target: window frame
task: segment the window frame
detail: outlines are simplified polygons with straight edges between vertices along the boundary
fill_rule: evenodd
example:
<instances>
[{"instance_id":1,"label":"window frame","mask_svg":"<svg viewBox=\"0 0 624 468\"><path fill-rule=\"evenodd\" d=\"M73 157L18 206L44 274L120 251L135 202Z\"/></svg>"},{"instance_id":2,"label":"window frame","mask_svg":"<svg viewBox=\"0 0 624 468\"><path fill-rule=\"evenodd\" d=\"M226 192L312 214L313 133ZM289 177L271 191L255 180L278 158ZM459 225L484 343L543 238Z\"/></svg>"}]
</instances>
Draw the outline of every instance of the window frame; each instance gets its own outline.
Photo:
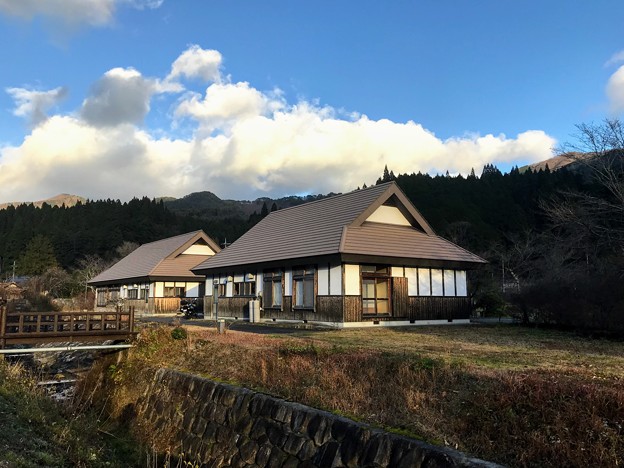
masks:
<instances>
[{"instance_id":1,"label":"window frame","mask_svg":"<svg viewBox=\"0 0 624 468\"><path fill-rule=\"evenodd\" d=\"M390 266L376 265L360 265L360 271L362 316L367 318L374 317L392 317L392 279ZM373 281L374 289L374 297L365 296L365 282ZM378 290L377 285L383 281L386 285L387 297L383 298L378 297ZM375 309L374 313L365 311L365 301L374 301ZM385 301L387 310L386 312L379 312L379 304ZM373 272L368 269L374 268Z\"/></svg>"},{"instance_id":2,"label":"window frame","mask_svg":"<svg viewBox=\"0 0 624 468\"><path fill-rule=\"evenodd\" d=\"M292 287L293 309L302 310L315 310L316 302L316 278L317 268L313 265L309 265L292 268ZM300 289L302 290L302 303L298 304L297 302L299 298L298 294ZM311 295L310 301L306 303L306 291L310 291ZM308 284L308 289L306 289L306 284ZM309 287L311 282L311 290Z\"/></svg>"},{"instance_id":3,"label":"window frame","mask_svg":"<svg viewBox=\"0 0 624 468\"><path fill-rule=\"evenodd\" d=\"M284 281L285 275L282 269L278 270L263 271L263 278L262 307L265 309L276 309L283 310L284 296ZM275 299L276 297L274 293L277 284L279 284L279 302L276 303ZM270 298L270 304L266 303Z\"/></svg>"}]
</instances>

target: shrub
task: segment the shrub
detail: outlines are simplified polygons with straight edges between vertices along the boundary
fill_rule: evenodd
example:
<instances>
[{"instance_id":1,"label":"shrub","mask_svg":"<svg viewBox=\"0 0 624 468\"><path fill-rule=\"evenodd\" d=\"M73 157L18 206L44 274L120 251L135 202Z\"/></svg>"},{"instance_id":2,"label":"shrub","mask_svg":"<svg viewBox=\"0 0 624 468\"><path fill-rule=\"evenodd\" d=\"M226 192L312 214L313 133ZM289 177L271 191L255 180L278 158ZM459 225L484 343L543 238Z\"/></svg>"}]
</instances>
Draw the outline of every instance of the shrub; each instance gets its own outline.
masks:
<instances>
[{"instance_id":1,"label":"shrub","mask_svg":"<svg viewBox=\"0 0 624 468\"><path fill-rule=\"evenodd\" d=\"M187 338L187 333L185 329L181 327L175 327L171 332L171 337L175 340L183 340Z\"/></svg>"}]
</instances>

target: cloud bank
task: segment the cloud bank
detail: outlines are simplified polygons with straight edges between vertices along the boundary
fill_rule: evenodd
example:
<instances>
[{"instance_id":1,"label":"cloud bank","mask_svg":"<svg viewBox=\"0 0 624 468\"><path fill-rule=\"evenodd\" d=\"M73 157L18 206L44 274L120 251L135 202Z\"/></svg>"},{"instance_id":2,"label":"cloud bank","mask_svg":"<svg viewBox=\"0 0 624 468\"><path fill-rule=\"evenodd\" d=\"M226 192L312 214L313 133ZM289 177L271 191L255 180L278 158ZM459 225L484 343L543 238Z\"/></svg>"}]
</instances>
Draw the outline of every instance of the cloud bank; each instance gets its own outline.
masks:
<instances>
[{"instance_id":1,"label":"cloud bank","mask_svg":"<svg viewBox=\"0 0 624 468\"><path fill-rule=\"evenodd\" d=\"M0 0L0 13L26 20L30 20L39 16L70 25L86 25L100 27L112 23L117 7L125 5L138 9L157 8L162 4L164 0Z\"/></svg>"},{"instance_id":2,"label":"cloud bank","mask_svg":"<svg viewBox=\"0 0 624 468\"><path fill-rule=\"evenodd\" d=\"M105 73L92 87L79 109L66 114L45 115L62 92L58 89L31 95L9 89L16 103L14 113L27 119L36 125L19 145L0 148L0 201L41 199L64 191L92 198L119 198L124 200L137 196L182 196L194 191L209 190L223 197L240 199L301 193L319 193L350 190L364 183L374 183L386 164L395 172L468 173L473 167L478 173L485 163L522 163L539 161L550 157L556 142L541 130L530 130L513 137L502 135L466 135L443 140L418 123L371 119L361 114L344 115L332 107L305 100L289 104L279 89L261 91L246 82L235 82L223 74L221 53L192 45L172 63L171 72L165 77L146 77L133 68L115 68ZM147 117L162 105L169 120L162 128L144 128ZM174 105L162 103L172 101L159 98L165 93L175 101ZM200 81L204 89L193 89Z\"/></svg>"}]
</instances>

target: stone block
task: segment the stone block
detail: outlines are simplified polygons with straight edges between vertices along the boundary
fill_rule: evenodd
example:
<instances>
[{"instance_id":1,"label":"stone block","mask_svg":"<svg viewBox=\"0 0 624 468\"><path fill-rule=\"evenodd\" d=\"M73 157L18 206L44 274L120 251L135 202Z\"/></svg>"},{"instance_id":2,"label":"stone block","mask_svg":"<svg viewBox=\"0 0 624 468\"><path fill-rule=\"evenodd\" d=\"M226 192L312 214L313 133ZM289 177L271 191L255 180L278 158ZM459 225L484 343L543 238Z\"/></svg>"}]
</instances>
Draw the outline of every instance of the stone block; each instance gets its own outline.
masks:
<instances>
[{"instance_id":1,"label":"stone block","mask_svg":"<svg viewBox=\"0 0 624 468\"><path fill-rule=\"evenodd\" d=\"M231 389L223 387L221 387L221 391L218 402L219 401L222 405L229 407L231 407L234 403L236 399L236 393Z\"/></svg>"},{"instance_id":2,"label":"stone block","mask_svg":"<svg viewBox=\"0 0 624 468\"><path fill-rule=\"evenodd\" d=\"M217 430L219 427L217 424L211 421L208 421L208 422L203 435L203 439L207 441L216 442L216 436Z\"/></svg>"},{"instance_id":3,"label":"stone block","mask_svg":"<svg viewBox=\"0 0 624 468\"><path fill-rule=\"evenodd\" d=\"M309 423L307 428L307 432L308 436L312 439L317 446L321 446L331 438L331 424L327 417L321 414L317 414L312 417Z\"/></svg>"},{"instance_id":4,"label":"stone block","mask_svg":"<svg viewBox=\"0 0 624 468\"><path fill-rule=\"evenodd\" d=\"M289 434L286 434L283 426L273 421L268 421L266 433L271 443L276 447L282 448Z\"/></svg>"},{"instance_id":5,"label":"stone block","mask_svg":"<svg viewBox=\"0 0 624 468\"><path fill-rule=\"evenodd\" d=\"M268 397L262 394L255 394L251 399L249 406L249 412L252 417L257 417L260 413L265 402Z\"/></svg>"},{"instance_id":6,"label":"stone block","mask_svg":"<svg viewBox=\"0 0 624 468\"><path fill-rule=\"evenodd\" d=\"M278 448L272 447L271 454L268 461L266 466L269 468L281 468L288 456L288 455Z\"/></svg>"},{"instance_id":7,"label":"stone block","mask_svg":"<svg viewBox=\"0 0 624 468\"><path fill-rule=\"evenodd\" d=\"M354 426L353 422L347 420L343 418L337 418L332 422L331 431L331 437L337 441L341 441L347 436Z\"/></svg>"},{"instance_id":8,"label":"stone block","mask_svg":"<svg viewBox=\"0 0 624 468\"><path fill-rule=\"evenodd\" d=\"M276 405L273 410L272 417L273 420L283 423L289 423L293 412L292 408L285 403L284 404Z\"/></svg>"},{"instance_id":9,"label":"stone block","mask_svg":"<svg viewBox=\"0 0 624 468\"><path fill-rule=\"evenodd\" d=\"M374 433L366 444L364 449L363 464L367 466L388 466L392 448L390 436L382 433Z\"/></svg>"},{"instance_id":10,"label":"stone block","mask_svg":"<svg viewBox=\"0 0 624 468\"><path fill-rule=\"evenodd\" d=\"M249 435L252 425L253 421L251 417L247 415L245 415L236 421L233 427L236 432L242 435Z\"/></svg>"},{"instance_id":11,"label":"stone block","mask_svg":"<svg viewBox=\"0 0 624 468\"><path fill-rule=\"evenodd\" d=\"M395 466L398 468L406 468L419 467L423 466L424 458L424 450L420 447L416 446L403 452L401 458L397 461Z\"/></svg>"},{"instance_id":12,"label":"stone block","mask_svg":"<svg viewBox=\"0 0 624 468\"><path fill-rule=\"evenodd\" d=\"M297 458L298 458L302 461L311 460L316 453L318 449L314 442L310 440L306 440L301 448L297 454Z\"/></svg>"},{"instance_id":13,"label":"stone block","mask_svg":"<svg viewBox=\"0 0 624 468\"><path fill-rule=\"evenodd\" d=\"M303 446L306 440L305 438L295 434L290 434L284 444L284 451L291 455L297 455Z\"/></svg>"},{"instance_id":14,"label":"stone block","mask_svg":"<svg viewBox=\"0 0 624 468\"><path fill-rule=\"evenodd\" d=\"M259 467L266 467L270 458L272 449L269 444L264 444L260 446L257 452L255 462Z\"/></svg>"},{"instance_id":15,"label":"stone block","mask_svg":"<svg viewBox=\"0 0 624 468\"><path fill-rule=\"evenodd\" d=\"M250 433L250 439L257 440L261 435L266 435L266 431L268 426L266 419L257 418L253 423Z\"/></svg>"},{"instance_id":16,"label":"stone block","mask_svg":"<svg viewBox=\"0 0 624 468\"><path fill-rule=\"evenodd\" d=\"M299 468L301 463L298 458L297 458L293 456L288 456L288 457L283 464L283 468Z\"/></svg>"},{"instance_id":17,"label":"stone block","mask_svg":"<svg viewBox=\"0 0 624 468\"><path fill-rule=\"evenodd\" d=\"M205 430L207 425L207 420L199 416L195 418L195 421L192 428L191 433L199 436L203 436Z\"/></svg>"},{"instance_id":18,"label":"stone block","mask_svg":"<svg viewBox=\"0 0 624 468\"><path fill-rule=\"evenodd\" d=\"M239 453L242 460L248 464L253 464L256 458L259 447L257 443L248 439L239 446Z\"/></svg>"},{"instance_id":19,"label":"stone block","mask_svg":"<svg viewBox=\"0 0 624 468\"><path fill-rule=\"evenodd\" d=\"M341 459L339 452L340 444L337 442L332 440L320 447L313 459L313 463L321 467L331 467L342 466Z\"/></svg>"}]
</instances>

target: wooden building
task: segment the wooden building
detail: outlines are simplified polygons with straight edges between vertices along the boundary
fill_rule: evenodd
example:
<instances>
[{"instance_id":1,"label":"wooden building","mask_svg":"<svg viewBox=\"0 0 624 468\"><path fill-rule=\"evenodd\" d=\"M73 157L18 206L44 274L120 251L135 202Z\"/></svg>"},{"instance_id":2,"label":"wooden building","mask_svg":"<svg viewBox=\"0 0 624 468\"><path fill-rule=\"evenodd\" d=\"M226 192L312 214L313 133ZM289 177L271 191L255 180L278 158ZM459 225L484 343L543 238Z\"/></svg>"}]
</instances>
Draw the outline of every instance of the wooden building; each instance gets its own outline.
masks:
<instances>
[{"instance_id":1,"label":"wooden building","mask_svg":"<svg viewBox=\"0 0 624 468\"><path fill-rule=\"evenodd\" d=\"M273 212L227 248L192 269L194 273L206 275L205 312L221 317L249 318L249 301L257 297L261 300L260 320L288 320L321 323L340 327L446 323L468 321L472 309L468 291L467 271L484 263L483 259L438 236L395 183L391 182Z\"/></svg>"},{"instance_id":2,"label":"wooden building","mask_svg":"<svg viewBox=\"0 0 624 468\"><path fill-rule=\"evenodd\" d=\"M110 309L121 303L127 306L135 306L135 311L146 313L172 312L179 310L181 298L193 298L201 301L205 294L205 277L194 273L191 269L221 251L217 244L202 231L195 231L143 245L100 274L90 280L87 284L96 287L96 309Z\"/></svg>"}]
</instances>

